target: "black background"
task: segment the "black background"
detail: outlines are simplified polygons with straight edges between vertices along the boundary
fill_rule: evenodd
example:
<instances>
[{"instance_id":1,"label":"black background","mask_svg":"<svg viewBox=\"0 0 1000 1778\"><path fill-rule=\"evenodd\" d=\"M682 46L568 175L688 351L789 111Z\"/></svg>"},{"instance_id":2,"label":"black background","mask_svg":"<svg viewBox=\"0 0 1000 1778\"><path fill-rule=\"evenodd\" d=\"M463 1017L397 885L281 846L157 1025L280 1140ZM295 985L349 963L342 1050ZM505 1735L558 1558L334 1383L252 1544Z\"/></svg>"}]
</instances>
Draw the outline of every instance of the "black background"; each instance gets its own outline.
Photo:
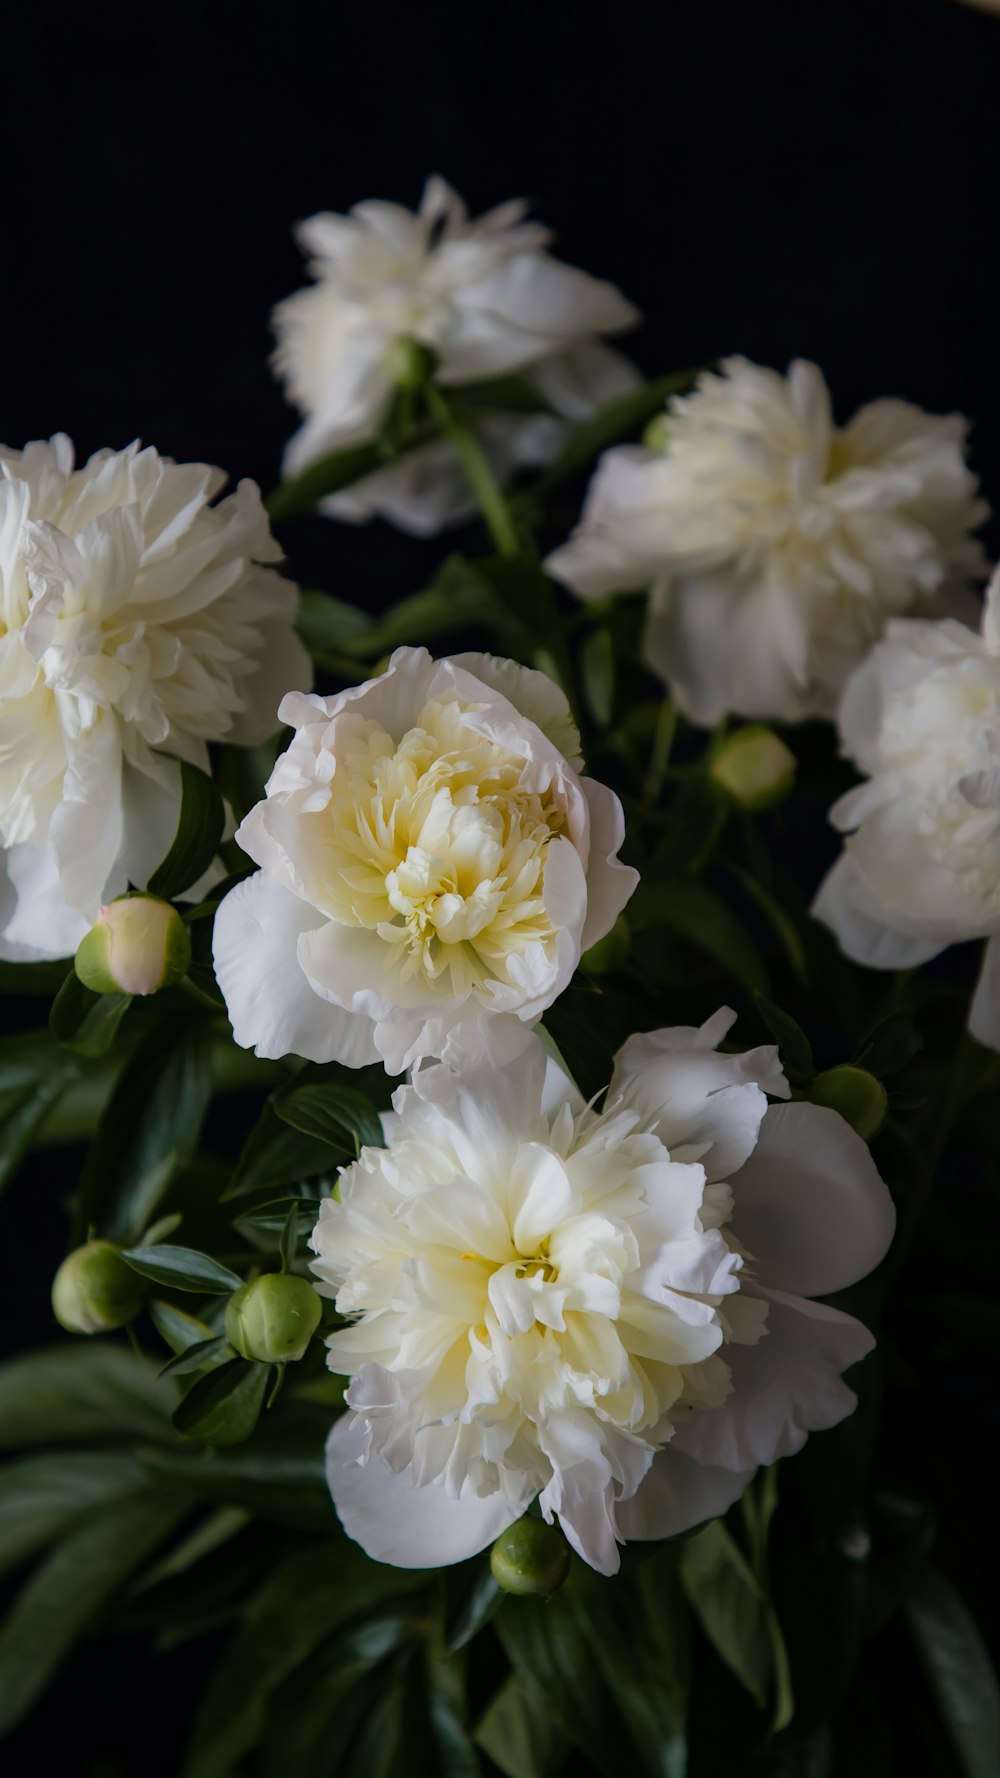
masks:
<instances>
[{"instance_id":1,"label":"black background","mask_svg":"<svg viewBox=\"0 0 1000 1778\"><path fill-rule=\"evenodd\" d=\"M13 446L62 428L82 455L138 436L178 459L204 459L271 486L295 418L268 372L270 306L304 281L290 223L374 195L415 204L428 171L444 173L476 211L516 193L530 196L565 258L615 280L647 317L627 347L651 375L734 351L780 366L800 354L824 366L840 415L876 395L903 395L933 410L959 408L974 417L973 457L988 496L1000 505L1000 295L993 271L1000 150L1000 20L947 0L817 0L788 5L610 1L313 5L304 0L227 4L11 8L3 19L0 130L3 138L0 437ZM142 1650L97 1644L78 1658L42 1710L5 1750L23 1778L52 1773L67 1730L92 1778L173 1772L175 1727L148 1689L132 1701ZM5 1346L48 1336L48 1279L65 1237L59 1195L72 1181L73 1156L35 1157L4 1208L0 1287ZM299 578L376 609L418 587L441 548L405 541L380 525L361 532L314 521L286 539ZM167 1697L169 1676L198 1680L181 1656L159 1670L158 1697ZM91 1750L105 1740L119 1751L109 1766L90 1764Z\"/></svg>"}]
</instances>

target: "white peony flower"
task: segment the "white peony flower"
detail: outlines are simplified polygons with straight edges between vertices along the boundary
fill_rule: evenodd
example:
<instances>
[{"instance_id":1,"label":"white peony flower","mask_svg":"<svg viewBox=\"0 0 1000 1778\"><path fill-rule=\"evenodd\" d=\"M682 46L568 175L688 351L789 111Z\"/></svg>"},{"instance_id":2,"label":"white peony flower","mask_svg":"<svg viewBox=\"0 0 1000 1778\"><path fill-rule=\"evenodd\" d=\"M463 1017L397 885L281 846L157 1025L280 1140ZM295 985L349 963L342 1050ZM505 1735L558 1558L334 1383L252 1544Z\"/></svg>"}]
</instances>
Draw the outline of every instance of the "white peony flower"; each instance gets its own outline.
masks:
<instances>
[{"instance_id":1,"label":"white peony flower","mask_svg":"<svg viewBox=\"0 0 1000 1778\"><path fill-rule=\"evenodd\" d=\"M630 1039L619 1054L604 1111L587 1106L537 1043L509 1066L460 1077L441 1065L418 1071L384 1120L386 1148L368 1149L342 1173L339 1200L325 1200L312 1238L318 1287L349 1321L327 1340L329 1367L351 1376L347 1415L335 1425L328 1444L328 1480L345 1530L375 1558L409 1568L461 1561L489 1543L536 1498L584 1559L605 1574L618 1569L620 1541L671 1536L727 1509L761 1465L799 1450L809 1432L836 1424L856 1406L841 1374L874 1344L862 1324L811 1299L849 1285L879 1262L892 1239L894 1209L865 1145L836 1113L803 1103L768 1109L765 1093L788 1096L773 1047L733 1056L715 1052L736 1016L725 1008L700 1029L670 1029Z\"/></svg>"},{"instance_id":2,"label":"white peony flower","mask_svg":"<svg viewBox=\"0 0 1000 1778\"><path fill-rule=\"evenodd\" d=\"M636 885L637 875L615 859L625 831L620 803L607 787L580 776L579 740L564 696L545 675L485 654L434 661L425 649L399 648L382 676L333 698L289 694L280 714L297 732L267 784L267 797L246 818L235 837L263 870L226 896L215 922L215 966L238 1043L270 1058L289 1054L357 1066L380 1058L396 1074L424 1056L440 1056L459 1067L508 1058L529 1041L530 1028L568 983L583 951L609 930Z\"/></svg>"},{"instance_id":3,"label":"white peony flower","mask_svg":"<svg viewBox=\"0 0 1000 1778\"><path fill-rule=\"evenodd\" d=\"M955 621L892 623L883 641L848 683L839 717L843 746L869 780L840 799L830 812L836 826L849 834L843 855L822 884L813 912L833 930L846 954L869 967L895 969L919 966L952 943L983 937L990 939L970 1022L975 1035L991 1047L1000 1049L1000 574L989 586L980 634Z\"/></svg>"},{"instance_id":4,"label":"white peony flower","mask_svg":"<svg viewBox=\"0 0 1000 1778\"><path fill-rule=\"evenodd\" d=\"M962 455L967 423L959 416L936 417L898 400L869 403L842 429L834 425L827 386L817 366L796 360L786 378L735 357L701 378L694 393L671 401L663 451L633 446L608 451L598 469L577 531L547 562L548 570L585 598L648 585L651 596L645 653L652 668L667 680L680 707L693 721L710 727L727 714L786 720L831 714L846 678L895 615L951 599L982 570L982 552L970 532L987 514Z\"/></svg>"},{"instance_id":5,"label":"white peony flower","mask_svg":"<svg viewBox=\"0 0 1000 1778\"><path fill-rule=\"evenodd\" d=\"M257 742L277 730L277 699L289 683L312 681L309 659L292 631L298 590L262 564L281 559L254 484L246 481L216 507L210 504L226 480L221 471L201 464L178 465L149 448L100 452L74 472L72 444L62 435L15 452L0 446L0 923L0 954L11 959L71 954L104 905L132 884L142 886L170 848L180 809L179 773L170 753L206 769L208 741Z\"/></svg>"},{"instance_id":6,"label":"white peony flower","mask_svg":"<svg viewBox=\"0 0 1000 1778\"><path fill-rule=\"evenodd\" d=\"M597 337L634 325L638 313L614 287L549 256L549 230L525 219L526 204L509 202L473 222L458 195L436 176L428 181L418 213L377 200L359 204L346 216L322 213L299 225L297 234L316 282L275 307L276 371L306 419L286 450L284 473L291 477L323 456L373 439L395 391L394 344L413 339L434 351L440 384L457 385L514 374L526 377L554 409L554 417L488 413L476 425L482 445L501 481L517 468L546 462L555 455L571 423L637 383L634 369ZM438 440L406 452L403 458L322 502L322 511L358 522L379 513L410 533L426 535L471 516L475 509L451 445Z\"/></svg>"}]
</instances>

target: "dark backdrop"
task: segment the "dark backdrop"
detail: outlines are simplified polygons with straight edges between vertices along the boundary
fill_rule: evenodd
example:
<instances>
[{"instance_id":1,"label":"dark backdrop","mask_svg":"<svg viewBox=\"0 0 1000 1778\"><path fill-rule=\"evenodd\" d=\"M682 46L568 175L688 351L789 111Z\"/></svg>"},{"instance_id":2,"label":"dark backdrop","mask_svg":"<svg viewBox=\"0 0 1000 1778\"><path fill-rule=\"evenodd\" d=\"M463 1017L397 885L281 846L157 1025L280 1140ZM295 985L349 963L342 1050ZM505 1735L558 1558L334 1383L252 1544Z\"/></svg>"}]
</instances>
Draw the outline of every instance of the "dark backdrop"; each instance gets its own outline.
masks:
<instances>
[{"instance_id":1,"label":"dark backdrop","mask_svg":"<svg viewBox=\"0 0 1000 1778\"><path fill-rule=\"evenodd\" d=\"M617 282L648 317L628 348L654 374L737 350L780 367L798 353L823 364L840 412L884 393L974 416L974 462L1000 505L999 298L991 267L1000 161L1000 21L947 0L797 0L791 4L608 0L317 4L312 0L136 7L79 0L74 9L19 5L5 12L0 130L3 136L0 438L13 445L63 428L84 453L139 436L175 457L205 459L270 486L294 418L267 370L269 307L303 281L292 220L374 195L416 203L426 172L440 170L477 210L514 194L530 194L565 257ZM153 1699L138 1694L140 1652L96 1644L79 1656L47 1705L6 1749L22 1778L54 1772L61 1735L80 1740L79 1769L100 1778L176 1771L174 1713L145 1741ZM35 1157L4 1207L0 1258L0 1338L7 1345L48 1336L47 1284L66 1232L58 1195L72 1184L77 1156ZM288 538L299 577L377 608L417 586L439 547L315 521ZM105 1742L120 1749L112 1765L91 1765L91 1750Z\"/></svg>"}]
</instances>

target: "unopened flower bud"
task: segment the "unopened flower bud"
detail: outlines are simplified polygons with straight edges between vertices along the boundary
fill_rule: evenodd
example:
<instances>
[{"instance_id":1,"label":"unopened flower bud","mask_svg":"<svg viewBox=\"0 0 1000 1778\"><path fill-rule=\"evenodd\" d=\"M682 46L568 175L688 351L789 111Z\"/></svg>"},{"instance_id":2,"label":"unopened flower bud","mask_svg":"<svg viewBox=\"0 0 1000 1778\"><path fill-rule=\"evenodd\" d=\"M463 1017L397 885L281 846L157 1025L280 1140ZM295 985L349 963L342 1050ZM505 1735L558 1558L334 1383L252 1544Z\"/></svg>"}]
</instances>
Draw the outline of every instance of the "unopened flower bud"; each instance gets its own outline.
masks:
<instances>
[{"instance_id":1,"label":"unopened flower bud","mask_svg":"<svg viewBox=\"0 0 1000 1778\"><path fill-rule=\"evenodd\" d=\"M389 351L389 372L398 389L415 390L423 387L433 375L436 361L434 353L419 341L405 336L399 336L392 341Z\"/></svg>"},{"instance_id":2,"label":"unopened flower bud","mask_svg":"<svg viewBox=\"0 0 1000 1778\"><path fill-rule=\"evenodd\" d=\"M141 1309L144 1298L142 1279L119 1257L121 1249L107 1240L95 1239L71 1252L59 1268L53 1281L51 1301L56 1318L67 1331L88 1334L108 1332L126 1326Z\"/></svg>"},{"instance_id":3,"label":"unopened flower bud","mask_svg":"<svg viewBox=\"0 0 1000 1778\"><path fill-rule=\"evenodd\" d=\"M725 741L710 764L710 778L737 804L748 811L756 812L775 806L787 795L793 784L796 768L796 757L778 736L763 725L749 725L740 729Z\"/></svg>"},{"instance_id":4,"label":"unopened flower bud","mask_svg":"<svg viewBox=\"0 0 1000 1778\"><path fill-rule=\"evenodd\" d=\"M809 1085L808 1096L810 1102L836 1110L866 1142L871 1140L881 1127L887 1111L887 1095L883 1084L865 1069L844 1063L821 1073Z\"/></svg>"},{"instance_id":5,"label":"unopened flower bud","mask_svg":"<svg viewBox=\"0 0 1000 1778\"><path fill-rule=\"evenodd\" d=\"M643 443L649 449L659 454L666 454L670 444L669 416L664 413L653 418L647 425L643 433Z\"/></svg>"},{"instance_id":6,"label":"unopened flower bud","mask_svg":"<svg viewBox=\"0 0 1000 1778\"><path fill-rule=\"evenodd\" d=\"M225 1330L228 1341L241 1356L261 1363L281 1363L301 1359L321 1319L321 1303L318 1294L306 1280L289 1274L273 1273L264 1275L244 1285L230 1299L225 1310Z\"/></svg>"},{"instance_id":7,"label":"unopened flower bud","mask_svg":"<svg viewBox=\"0 0 1000 1778\"><path fill-rule=\"evenodd\" d=\"M187 929L177 912L165 900L141 893L132 893L121 896L100 910L97 920L78 947L75 959L76 974L86 987L103 994L149 995L182 979L191 961L191 949Z\"/></svg>"},{"instance_id":8,"label":"unopened flower bud","mask_svg":"<svg viewBox=\"0 0 1000 1778\"><path fill-rule=\"evenodd\" d=\"M631 941L631 932L625 916L620 915L611 930L581 956L581 968L589 974L604 975L622 967L628 957Z\"/></svg>"},{"instance_id":9,"label":"unopened flower bud","mask_svg":"<svg viewBox=\"0 0 1000 1778\"><path fill-rule=\"evenodd\" d=\"M564 1583L568 1572L570 1556L569 1547L559 1531L537 1518L523 1517L505 1531L494 1543L491 1554L491 1572L498 1586L506 1592L519 1595L550 1596Z\"/></svg>"}]
</instances>

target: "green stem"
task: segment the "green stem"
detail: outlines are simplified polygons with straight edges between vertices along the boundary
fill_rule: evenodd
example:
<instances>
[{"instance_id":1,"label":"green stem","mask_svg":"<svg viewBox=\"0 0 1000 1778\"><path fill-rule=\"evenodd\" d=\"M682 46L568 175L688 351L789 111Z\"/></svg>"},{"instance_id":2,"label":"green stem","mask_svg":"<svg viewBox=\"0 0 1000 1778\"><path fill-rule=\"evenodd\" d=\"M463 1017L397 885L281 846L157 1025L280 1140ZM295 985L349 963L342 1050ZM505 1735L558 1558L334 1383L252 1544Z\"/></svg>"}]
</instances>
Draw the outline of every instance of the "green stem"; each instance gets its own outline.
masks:
<instances>
[{"instance_id":1,"label":"green stem","mask_svg":"<svg viewBox=\"0 0 1000 1778\"><path fill-rule=\"evenodd\" d=\"M664 784L678 722L677 710L669 695L665 695L658 710L652 745L642 790L642 801L649 803L657 803Z\"/></svg>"},{"instance_id":2,"label":"green stem","mask_svg":"<svg viewBox=\"0 0 1000 1778\"><path fill-rule=\"evenodd\" d=\"M428 405L442 432L453 445L470 488L478 504L484 521L499 554L508 558L521 553L518 537L507 502L474 431L460 419L435 384L429 382L425 392Z\"/></svg>"}]
</instances>

